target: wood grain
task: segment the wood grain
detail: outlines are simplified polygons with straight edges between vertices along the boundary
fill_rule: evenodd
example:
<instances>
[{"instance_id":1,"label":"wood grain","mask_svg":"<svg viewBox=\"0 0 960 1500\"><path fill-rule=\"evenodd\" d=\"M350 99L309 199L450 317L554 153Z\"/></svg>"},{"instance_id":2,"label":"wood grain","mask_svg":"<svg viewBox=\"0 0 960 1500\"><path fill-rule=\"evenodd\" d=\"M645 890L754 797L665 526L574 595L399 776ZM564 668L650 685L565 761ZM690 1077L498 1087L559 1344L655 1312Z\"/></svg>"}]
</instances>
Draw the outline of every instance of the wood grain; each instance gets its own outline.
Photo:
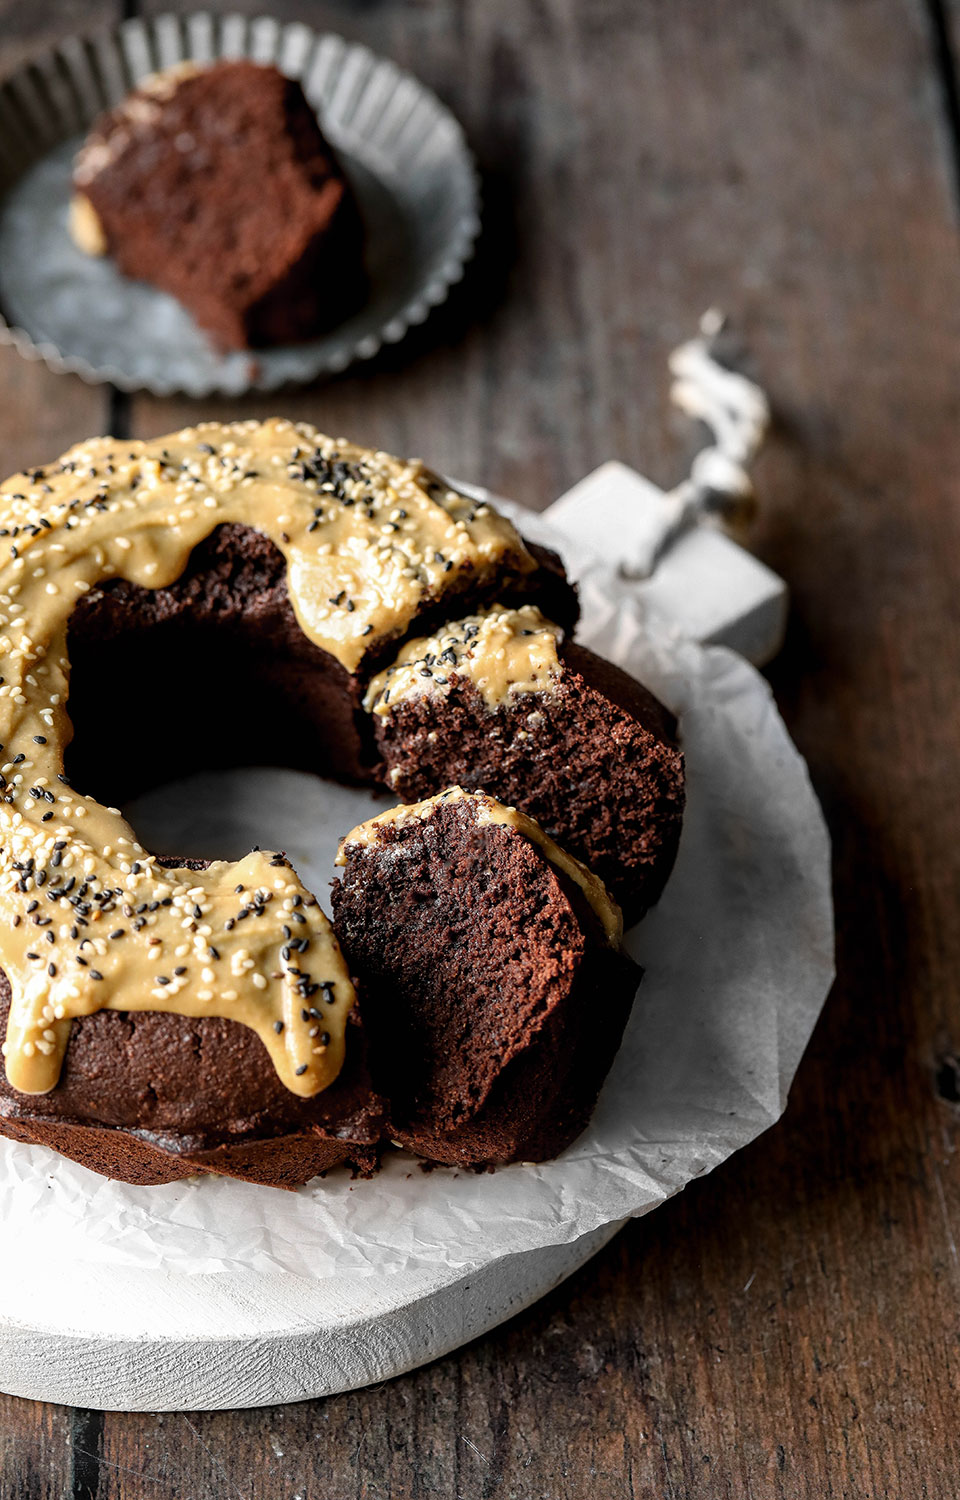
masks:
<instances>
[{"instance_id":1,"label":"wood grain","mask_svg":"<svg viewBox=\"0 0 960 1500\"><path fill-rule=\"evenodd\" d=\"M57 457L67 446L91 434L106 431L108 409L103 390L89 388L77 379L57 377L40 364L27 362L10 349L0 349L0 453L3 475ZM81 0L59 0L55 6L24 6L16 0L0 0L0 73L7 75L20 63L81 25L105 25L117 14L118 6L105 0L85 5Z\"/></svg>"},{"instance_id":2,"label":"wood grain","mask_svg":"<svg viewBox=\"0 0 960 1500\"><path fill-rule=\"evenodd\" d=\"M280 1410L92 1419L0 1400L0 1495L216 1497L582 1497L600 1495L710 1500L952 1496L960 1467L960 1171L957 1160L960 1034L960 734L957 563L960 552L960 278L950 112L939 5L918 0L745 0L693 7L662 0L369 0L364 6L283 0L269 8L359 38L416 70L462 116L486 174L487 231L476 271L441 317L374 368L281 401L283 411L429 460L539 506L606 457L619 456L665 483L680 474L693 440L667 409L664 355L713 301L733 312L776 399L780 431L760 467L759 551L789 579L796 600L791 637L771 680L827 807L835 841L840 977L780 1126L672 1204L626 1231L584 1271L531 1311L461 1353L382 1388ZM22 392L1 360L3 458L49 441L57 424L99 426L103 408L89 392L31 371ZM185 403L137 399L131 413L138 434L174 428L195 415ZM4 60L24 47L30 24L11 4L2 9ZM76 7L48 5L39 32L73 25ZM242 415L268 409L254 400L229 407Z\"/></svg>"}]
</instances>

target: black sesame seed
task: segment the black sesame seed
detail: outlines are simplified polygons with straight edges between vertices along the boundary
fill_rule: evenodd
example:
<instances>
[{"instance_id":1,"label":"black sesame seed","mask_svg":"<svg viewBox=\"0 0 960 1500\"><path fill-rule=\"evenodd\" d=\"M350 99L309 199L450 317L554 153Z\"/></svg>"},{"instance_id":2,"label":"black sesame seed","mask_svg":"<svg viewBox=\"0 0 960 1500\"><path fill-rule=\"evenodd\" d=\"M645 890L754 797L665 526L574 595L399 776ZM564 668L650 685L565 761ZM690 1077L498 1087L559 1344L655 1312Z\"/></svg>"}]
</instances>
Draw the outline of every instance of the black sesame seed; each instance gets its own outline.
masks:
<instances>
[{"instance_id":1,"label":"black sesame seed","mask_svg":"<svg viewBox=\"0 0 960 1500\"><path fill-rule=\"evenodd\" d=\"M50 977L55 977L57 972L56 966L54 963L50 962L47 967L47 972Z\"/></svg>"},{"instance_id":2,"label":"black sesame seed","mask_svg":"<svg viewBox=\"0 0 960 1500\"><path fill-rule=\"evenodd\" d=\"M298 1077L305 1073L307 1069L307 1064L303 1064L296 1068L295 1073Z\"/></svg>"},{"instance_id":3,"label":"black sesame seed","mask_svg":"<svg viewBox=\"0 0 960 1500\"><path fill-rule=\"evenodd\" d=\"M281 1020L277 1020L273 1023L274 1031L278 1034L282 1033L284 1029L284 1022Z\"/></svg>"},{"instance_id":4,"label":"black sesame seed","mask_svg":"<svg viewBox=\"0 0 960 1500\"><path fill-rule=\"evenodd\" d=\"M90 977L96 981L100 981L104 978L100 971L91 968L89 971Z\"/></svg>"},{"instance_id":5,"label":"black sesame seed","mask_svg":"<svg viewBox=\"0 0 960 1500\"><path fill-rule=\"evenodd\" d=\"M47 743L46 737L40 735L33 736L34 742L38 744L43 745Z\"/></svg>"}]
</instances>

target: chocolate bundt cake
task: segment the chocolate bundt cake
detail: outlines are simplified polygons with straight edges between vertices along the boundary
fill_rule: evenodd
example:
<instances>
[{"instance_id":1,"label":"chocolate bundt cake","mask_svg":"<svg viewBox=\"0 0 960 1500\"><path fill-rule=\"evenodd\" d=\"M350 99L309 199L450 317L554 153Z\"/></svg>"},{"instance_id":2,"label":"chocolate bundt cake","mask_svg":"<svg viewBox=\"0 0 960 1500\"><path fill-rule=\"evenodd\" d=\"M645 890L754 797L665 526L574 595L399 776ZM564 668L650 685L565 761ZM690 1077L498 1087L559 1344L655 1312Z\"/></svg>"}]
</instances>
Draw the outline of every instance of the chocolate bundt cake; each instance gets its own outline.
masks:
<instances>
[{"instance_id":1,"label":"chocolate bundt cake","mask_svg":"<svg viewBox=\"0 0 960 1500\"><path fill-rule=\"evenodd\" d=\"M326 438L307 426L278 421L206 425L146 443L96 439L0 487L0 982L6 1080L0 1082L0 1134L44 1143L126 1181L160 1182L202 1169L291 1186L342 1160L368 1171L383 1131L438 1160L493 1162L557 1150L582 1123L615 1048L632 992L603 887L524 816L459 792L416 821L400 818L344 876L337 914L350 938L349 969L328 920L282 855L256 851L235 863L161 860L143 848L115 804L135 791L203 764L285 762L372 786L398 780L411 793L418 739L434 794L474 761L516 788L524 812L538 796L552 827L568 829L586 863L609 861L614 822L634 887L649 901L672 862L682 805L681 761L660 706L567 642L577 603L557 558L527 545L505 517L451 489L422 467ZM457 1036L488 1036L490 1058L469 1046L447 1109L427 1060L439 1056L450 1004L424 994L424 1067L415 1088L388 1068L392 1021L383 1007L384 960L373 939L389 918L359 919L356 891L397 844L423 863L448 930L456 862L475 871L461 897L483 903L485 930L517 953L509 1016L484 979L447 965L461 997ZM585 1030L582 1000L608 987L603 1036ZM458 715L467 748L439 754L445 710ZM537 929L529 895L506 901L524 867L544 920ZM452 865L445 888L438 863L446 828ZM454 616L464 641L448 647L441 623ZM444 639L436 662L422 648L432 633ZM523 787L521 747L526 746L532 784ZM567 767L551 781L547 762Z\"/></svg>"},{"instance_id":2,"label":"chocolate bundt cake","mask_svg":"<svg viewBox=\"0 0 960 1500\"><path fill-rule=\"evenodd\" d=\"M110 255L124 275L148 281L177 298L220 346L257 347L314 337L358 308L366 291L362 227L354 196L299 84L273 68L242 60L203 66L187 63L152 76L95 123L75 163L71 229L75 241L86 253Z\"/></svg>"},{"instance_id":3,"label":"chocolate bundt cake","mask_svg":"<svg viewBox=\"0 0 960 1500\"><path fill-rule=\"evenodd\" d=\"M409 640L392 665L373 678L366 696L389 787L408 803L430 795L445 781L485 789L506 802L519 805L566 849L590 865L633 922L657 900L672 864L679 837L684 797L683 760L675 738L675 723L653 695L613 665L567 640L535 605L515 609L495 607L445 625L430 637Z\"/></svg>"},{"instance_id":4,"label":"chocolate bundt cake","mask_svg":"<svg viewBox=\"0 0 960 1500\"><path fill-rule=\"evenodd\" d=\"M433 1161L480 1166L553 1157L583 1130L618 1046L641 974L621 949L621 914L596 876L564 852L528 817L484 794L454 787L422 803L395 808L359 826L344 839L337 859L344 872L333 893L335 927L347 962L362 980L373 1080L390 1091L390 1135L401 1145Z\"/></svg>"}]
</instances>

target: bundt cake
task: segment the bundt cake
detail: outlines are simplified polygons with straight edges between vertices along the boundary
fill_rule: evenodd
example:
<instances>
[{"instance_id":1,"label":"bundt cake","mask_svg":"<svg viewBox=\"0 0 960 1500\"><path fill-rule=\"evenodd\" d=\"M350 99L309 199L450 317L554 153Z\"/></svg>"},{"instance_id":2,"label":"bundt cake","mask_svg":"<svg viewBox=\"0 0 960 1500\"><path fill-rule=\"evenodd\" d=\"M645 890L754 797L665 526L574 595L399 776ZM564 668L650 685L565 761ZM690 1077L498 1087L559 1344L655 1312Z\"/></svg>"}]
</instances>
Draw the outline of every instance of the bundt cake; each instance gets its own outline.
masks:
<instances>
[{"instance_id":1,"label":"bundt cake","mask_svg":"<svg viewBox=\"0 0 960 1500\"><path fill-rule=\"evenodd\" d=\"M0 1000L5 1028L0 1133L49 1145L117 1178L156 1183L202 1169L291 1186L343 1160L366 1172L385 1135L438 1160L489 1164L557 1151L583 1123L618 1041L637 977L619 951L619 917L597 878L551 840L556 832L588 867L602 867L637 909L652 900L673 860L682 809L682 763L666 712L630 681L569 643L577 601L557 559L525 542L494 508L461 495L424 469L284 421L205 425L147 443L96 439L0 486ZM150 782L223 762L290 764L428 799L460 780L469 787L348 838L336 901L338 936L283 855L256 851L235 863L161 860L141 846L116 804ZM439 928L453 933L457 883L461 901L504 962L481 966L479 937L436 963L437 984L415 995L415 932L427 933L431 900ZM404 1006L389 1014L387 950L393 950ZM604 1027L586 1025L584 997L604 995ZM410 899L391 896L402 860L414 875ZM447 1050L457 1078L437 1064Z\"/></svg>"},{"instance_id":2,"label":"bundt cake","mask_svg":"<svg viewBox=\"0 0 960 1500\"><path fill-rule=\"evenodd\" d=\"M361 825L345 838L337 858L344 874L333 890L334 924L348 964L362 980L373 1080L390 1091L389 1130L395 1142L431 1160L477 1167L554 1156L582 1131L619 1044L641 974L621 949L622 915L596 876L562 850L530 818L484 794L455 787L421 803L395 808Z\"/></svg>"},{"instance_id":3,"label":"bundt cake","mask_svg":"<svg viewBox=\"0 0 960 1500\"><path fill-rule=\"evenodd\" d=\"M90 254L109 254L126 276L147 281L176 297L221 347L257 347L299 340L319 334L357 309L364 296L363 231L354 196L299 84L274 68L239 59L202 66L188 62L154 75L95 123L75 162L70 231L79 247Z\"/></svg>"}]
</instances>

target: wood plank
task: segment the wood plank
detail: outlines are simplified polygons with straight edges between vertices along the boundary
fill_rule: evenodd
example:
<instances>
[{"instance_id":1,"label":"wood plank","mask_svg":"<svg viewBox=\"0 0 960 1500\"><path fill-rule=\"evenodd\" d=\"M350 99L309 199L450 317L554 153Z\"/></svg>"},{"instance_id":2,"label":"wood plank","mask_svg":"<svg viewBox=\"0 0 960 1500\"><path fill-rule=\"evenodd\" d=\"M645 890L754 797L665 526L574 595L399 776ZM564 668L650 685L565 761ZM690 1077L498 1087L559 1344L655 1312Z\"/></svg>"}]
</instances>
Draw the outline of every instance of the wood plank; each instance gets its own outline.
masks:
<instances>
[{"instance_id":1,"label":"wood plank","mask_svg":"<svg viewBox=\"0 0 960 1500\"><path fill-rule=\"evenodd\" d=\"M63 1500L65 1482L71 1483L73 1466L73 1423L71 1409L18 1400L0 1394L0 1495L35 1500Z\"/></svg>"}]
</instances>

